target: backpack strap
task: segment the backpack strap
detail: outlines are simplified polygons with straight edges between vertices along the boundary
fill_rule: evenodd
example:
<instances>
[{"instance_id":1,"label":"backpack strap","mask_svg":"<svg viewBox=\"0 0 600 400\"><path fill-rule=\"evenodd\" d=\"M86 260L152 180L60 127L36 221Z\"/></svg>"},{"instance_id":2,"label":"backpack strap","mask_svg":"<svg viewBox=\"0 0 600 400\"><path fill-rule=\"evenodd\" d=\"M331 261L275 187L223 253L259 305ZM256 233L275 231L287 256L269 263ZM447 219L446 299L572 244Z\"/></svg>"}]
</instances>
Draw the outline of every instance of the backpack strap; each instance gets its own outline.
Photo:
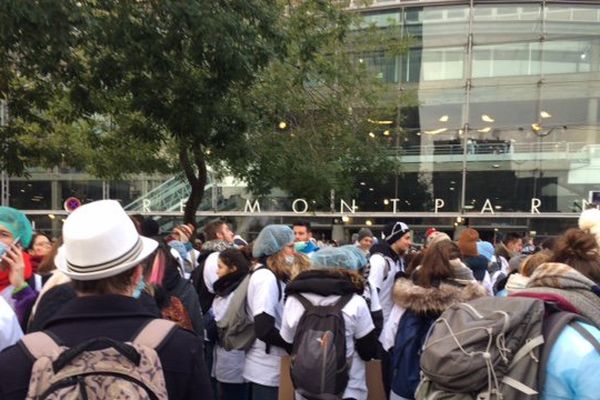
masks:
<instances>
[{"instance_id":1,"label":"backpack strap","mask_svg":"<svg viewBox=\"0 0 600 400\"><path fill-rule=\"evenodd\" d=\"M588 331L583 327L575 321L572 321L569 325L573 328L591 344L592 344L598 353L600 353L600 344L596 338Z\"/></svg>"},{"instance_id":2,"label":"backpack strap","mask_svg":"<svg viewBox=\"0 0 600 400\"><path fill-rule=\"evenodd\" d=\"M275 273L271 269L264 265L260 265L259 267L250 272L251 274L259 270L264 269L268 270L268 271L272 272L276 279L276 282L278 290L278 300L281 300L282 298L282 290L280 282L280 280Z\"/></svg>"},{"instance_id":3,"label":"backpack strap","mask_svg":"<svg viewBox=\"0 0 600 400\"><path fill-rule=\"evenodd\" d=\"M300 294L295 294L293 295L302 305L305 308L306 312L310 312L314 310L318 307L331 307L334 312L340 312L347 304L353 297L353 293L349 293L351 294L346 294L340 297L337 302L331 305L327 306L317 306L313 305L310 301Z\"/></svg>"},{"instance_id":4,"label":"backpack strap","mask_svg":"<svg viewBox=\"0 0 600 400\"><path fill-rule=\"evenodd\" d=\"M20 342L21 345L28 354L34 361L42 357L49 356L56 353L60 353L61 349L55 340L45 332L39 331L23 336Z\"/></svg>"},{"instance_id":5,"label":"backpack strap","mask_svg":"<svg viewBox=\"0 0 600 400\"><path fill-rule=\"evenodd\" d=\"M132 341L135 344L143 345L156 350L176 328L177 324L171 321L163 319L153 319L145 325Z\"/></svg>"}]
</instances>

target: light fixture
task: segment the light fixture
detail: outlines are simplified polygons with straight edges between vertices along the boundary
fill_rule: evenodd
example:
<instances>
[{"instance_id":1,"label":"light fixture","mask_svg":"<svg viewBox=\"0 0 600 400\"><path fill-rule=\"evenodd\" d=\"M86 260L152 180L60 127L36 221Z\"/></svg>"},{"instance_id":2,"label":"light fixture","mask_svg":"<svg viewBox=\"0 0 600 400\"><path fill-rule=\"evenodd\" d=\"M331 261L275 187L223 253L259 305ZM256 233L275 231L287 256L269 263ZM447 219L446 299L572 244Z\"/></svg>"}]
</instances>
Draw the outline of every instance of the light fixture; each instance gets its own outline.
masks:
<instances>
[{"instance_id":1,"label":"light fixture","mask_svg":"<svg viewBox=\"0 0 600 400\"><path fill-rule=\"evenodd\" d=\"M342 221L345 222L349 222L350 220L351 219L347 216L346 215L342 216Z\"/></svg>"},{"instance_id":2,"label":"light fixture","mask_svg":"<svg viewBox=\"0 0 600 400\"><path fill-rule=\"evenodd\" d=\"M486 114L482 114L481 118L482 120L482 121L490 123L495 122L495 119L492 117Z\"/></svg>"},{"instance_id":3,"label":"light fixture","mask_svg":"<svg viewBox=\"0 0 600 400\"><path fill-rule=\"evenodd\" d=\"M210 155L211 154L211 150L209 149L207 149L206 152L207 155Z\"/></svg>"},{"instance_id":4,"label":"light fixture","mask_svg":"<svg viewBox=\"0 0 600 400\"><path fill-rule=\"evenodd\" d=\"M444 115L440 117L439 120L441 122L448 122L449 118L449 116L448 115Z\"/></svg>"},{"instance_id":5,"label":"light fixture","mask_svg":"<svg viewBox=\"0 0 600 400\"><path fill-rule=\"evenodd\" d=\"M384 205L389 205L389 200L388 199L384 199L383 201Z\"/></svg>"},{"instance_id":6,"label":"light fixture","mask_svg":"<svg viewBox=\"0 0 600 400\"><path fill-rule=\"evenodd\" d=\"M370 220L366 220L365 223L367 226L372 226L372 221Z\"/></svg>"},{"instance_id":7,"label":"light fixture","mask_svg":"<svg viewBox=\"0 0 600 400\"><path fill-rule=\"evenodd\" d=\"M369 191L373 192L374 190L375 189L371 187L370 189L369 187Z\"/></svg>"},{"instance_id":8,"label":"light fixture","mask_svg":"<svg viewBox=\"0 0 600 400\"><path fill-rule=\"evenodd\" d=\"M364 182L360 182L361 187L362 186L365 186L367 184Z\"/></svg>"},{"instance_id":9,"label":"light fixture","mask_svg":"<svg viewBox=\"0 0 600 400\"><path fill-rule=\"evenodd\" d=\"M542 127L540 123L536 122L537 123L532 123L531 126L532 131L537 134L538 133L542 130Z\"/></svg>"},{"instance_id":10,"label":"light fixture","mask_svg":"<svg viewBox=\"0 0 600 400\"><path fill-rule=\"evenodd\" d=\"M543 110L540 113L540 117L545 119L550 118L553 116L548 112Z\"/></svg>"},{"instance_id":11,"label":"light fixture","mask_svg":"<svg viewBox=\"0 0 600 400\"><path fill-rule=\"evenodd\" d=\"M390 130L385 130L383 133L384 136L389 136L390 134Z\"/></svg>"},{"instance_id":12,"label":"light fixture","mask_svg":"<svg viewBox=\"0 0 600 400\"><path fill-rule=\"evenodd\" d=\"M587 56L587 55L586 53L582 53L580 56L581 60L585 60Z\"/></svg>"},{"instance_id":13,"label":"light fixture","mask_svg":"<svg viewBox=\"0 0 600 400\"><path fill-rule=\"evenodd\" d=\"M448 131L447 130L447 128L438 128L440 129L431 130L427 131L429 130L422 131L426 134L430 135L434 135Z\"/></svg>"},{"instance_id":14,"label":"light fixture","mask_svg":"<svg viewBox=\"0 0 600 400\"><path fill-rule=\"evenodd\" d=\"M56 218L54 214L48 214L49 219L54 220Z\"/></svg>"},{"instance_id":15,"label":"light fixture","mask_svg":"<svg viewBox=\"0 0 600 400\"><path fill-rule=\"evenodd\" d=\"M417 132L416 134L417 136L421 136L421 132Z\"/></svg>"},{"instance_id":16,"label":"light fixture","mask_svg":"<svg viewBox=\"0 0 600 400\"><path fill-rule=\"evenodd\" d=\"M492 129L492 128L488 126L488 127L483 128L478 130L478 132L483 133L489 133Z\"/></svg>"},{"instance_id":17,"label":"light fixture","mask_svg":"<svg viewBox=\"0 0 600 400\"><path fill-rule=\"evenodd\" d=\"M462 223L462 217L458 216L456 219L457 224L458 223Z\"/></svg>"},{"instance_id":18,"label":"light fixture","mask_svg":"<svg viewBox=\"0 0 600 400\"><path fill-rule=\"evenodd\" d=\"M278 128L282 130L286 129L287 127L287 123L284 121L280 121L278 125Z\"/></svg>"},{"instance_id":19,"label":"light fixture","mask_svg":"<svg viewBox=\"0 0 600 400\"><path fill-rule=\"evenodd\" d=\"M364 59L362 58L360 58L358 59L359 63L363 63L364 61Z\"/></svg>"},{"instance_id":20,"label":"light fixture","mask_svg":"<svg viewBox=\"0 0 600 400\"><path fill-rule=\"evenodd\" d=\"M369 137L374 138L375 138L375 134L373 132L369 132Z\"/></svg>"},{"instance_id":21,"label":"light fixture","mask_svg":"<svg viewBox=\"0 0 600 400\"><path fill-rule=\"evenodd\" d=\"M395 122L394 121L390 120L375 120L368 118L368 122L379 125L391 125Z\"/></svg>"}]
</instances>

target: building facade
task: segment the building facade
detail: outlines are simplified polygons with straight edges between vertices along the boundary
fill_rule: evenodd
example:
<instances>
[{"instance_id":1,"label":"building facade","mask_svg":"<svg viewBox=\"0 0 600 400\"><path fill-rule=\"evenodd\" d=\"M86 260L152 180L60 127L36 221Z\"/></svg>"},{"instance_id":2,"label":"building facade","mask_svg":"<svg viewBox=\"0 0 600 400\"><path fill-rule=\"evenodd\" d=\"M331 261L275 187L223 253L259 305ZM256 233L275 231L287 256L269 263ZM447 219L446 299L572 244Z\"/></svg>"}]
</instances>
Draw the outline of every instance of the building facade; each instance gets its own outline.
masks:
<instances>
[{"instance_id":1,"label":"building facade","mask_svg":"<svg viewBox=\"0 0 600 400\"><path fill-rule=\"evenodd\" d=\"M326 232L348 233L365 224L377 226L392 218L403 219L417 227L440 226L449 230L466 223L492 235L497 231L514 230L542 235L555 234L574 224L581 209L600 200L596 196L600 191L600 1L518 1L451 0L443 1L378 0L366 7L349 1L348 10L364 15L364 23L392 32L410 43L410 51L392 56L385 49L355 56L359 62L385 84L396 88L397 96L408 96L413 100L400 106L388 120L374 121L370 136L389 143L389 157L399 157L402 169L390 174L385 181L362 178L356 199L338 199L333 192L329 209L314 209L302 199L287 199L282 193L267 199L254 199L237 184L230 183L212 185L198 218L225 216L248 229L270 221L285 222L299 218L311 219ZM7 178L3 187L5 202L25 210L44 228L52 225L48 214L60 215L65 198L73 196L85 201L111 197L132 205L130 210L176 218L180 215L178 197L185 197L185 190L172 179L161 177L143 177L121 182L104 182L60 171L33 171L29 179ZM160 190L174 192L172 200L158 199Z\"/></svg>"}]
</instances>

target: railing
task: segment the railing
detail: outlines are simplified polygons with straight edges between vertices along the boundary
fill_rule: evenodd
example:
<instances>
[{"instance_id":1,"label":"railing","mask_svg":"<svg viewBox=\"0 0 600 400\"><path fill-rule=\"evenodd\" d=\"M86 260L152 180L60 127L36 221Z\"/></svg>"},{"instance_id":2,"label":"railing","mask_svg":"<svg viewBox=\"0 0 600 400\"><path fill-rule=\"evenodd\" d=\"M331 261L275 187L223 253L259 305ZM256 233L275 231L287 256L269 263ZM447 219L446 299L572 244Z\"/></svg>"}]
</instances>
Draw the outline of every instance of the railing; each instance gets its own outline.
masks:
<instances>
[{"instance_id":1,"label":"railing","mask_svg":"<svg viewBox=\"0 0 600 400\"><path fill-rule=\"evenodd\" d=\"M584 142L555 142L533 143L514 143L509 141L492 143L478 143L474 141L467 143L467 154L472 155L495 154L536 153L584 153L588 151L600 151L600 145L591 145ZM432 155L462 155L464 152L463 143L458 142L456 143L450 143L426 145L411 145L405 146L395 149L389 149L390 153L407 156Z\"/></svg>"}]
</instances>

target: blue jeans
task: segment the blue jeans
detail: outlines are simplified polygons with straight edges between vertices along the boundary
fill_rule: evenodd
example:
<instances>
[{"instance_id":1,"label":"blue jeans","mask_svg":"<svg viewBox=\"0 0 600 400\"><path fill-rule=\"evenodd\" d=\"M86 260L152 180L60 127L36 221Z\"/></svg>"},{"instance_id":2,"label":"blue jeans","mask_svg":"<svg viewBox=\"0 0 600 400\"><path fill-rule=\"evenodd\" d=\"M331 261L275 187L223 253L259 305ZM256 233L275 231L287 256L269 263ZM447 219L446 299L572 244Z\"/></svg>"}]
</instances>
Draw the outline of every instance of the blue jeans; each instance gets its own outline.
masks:
<instances>
[{"instance_id":1,"label":"blue jeans","mask_svg":"<svg viewBox=\"0 0 600 400\"><path fill-rule=\"evenodd\" d=\"M254 383L250 383L251 387L251 400L278 400L278 387L266 386Z\"/></svg>"},{"instance_id":2,"label":"blue jeans","mask_svg":"<svg viewBox=\"0 0 600 400\"><path fill-rule=\"evenodd\" d=\"M238 383L240 384L217 382L218 400L249 400L249 384L245 383Z\"/></svg>"}]
</instances>

